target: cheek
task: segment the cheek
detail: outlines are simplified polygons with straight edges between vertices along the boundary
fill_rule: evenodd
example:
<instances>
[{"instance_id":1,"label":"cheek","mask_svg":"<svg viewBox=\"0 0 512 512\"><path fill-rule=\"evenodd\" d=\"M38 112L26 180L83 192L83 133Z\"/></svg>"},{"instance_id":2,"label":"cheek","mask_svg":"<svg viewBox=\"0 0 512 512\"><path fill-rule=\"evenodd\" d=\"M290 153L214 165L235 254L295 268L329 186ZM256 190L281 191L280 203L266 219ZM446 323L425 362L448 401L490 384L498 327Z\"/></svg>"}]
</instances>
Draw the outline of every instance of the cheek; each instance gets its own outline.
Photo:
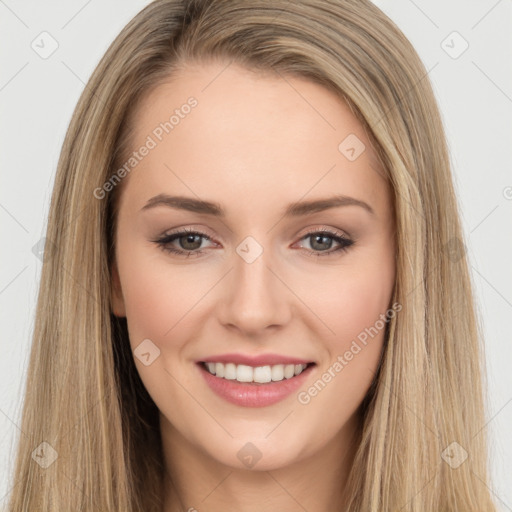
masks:
<instances>
[{"instance_id":1,"label":"cheek","mask_svg":"<svg viewBox=\"0 0 512 512\"><path fill-rule=\"evenodd\" d=\"M126 278L123 288L125 294L126 314L132 344L137 344L138 338L149 338L158 344L158 340L175 324L174 313L177 303L177 298L163 280L153 282L146 274L139 272Z\"/></svg>"},{"instance_id":2,"label":"cheek","mask_svg":"<svg viewBox=\"0 0 512 512\"><path fill-rule=\"evenodd\" d=\"M394 255L391 247L384 242L375 246L375 251L361 252L351 265L343 266L338 274L329 282L322 307L325 312L325 321L335 334L325 337L325 347L328 354L320 369L320 381L316 388L312 390L312 396L323 395L315 398L316 406L330 408L342 417L350 411L354 411L364 397L376 373L384 345L386 330L389 324L385 315L390 309L395 277ZM395 316L394 310L387 317Z\"/></svg>"},{"instance_id":3,"label":"cheek","mask_svg":"<svg viewBox=\"0 0 512 512\"><path fill-rule=\"evenodd\" d=\"M357 410L368 390L376 373L383 348L386 329L389 323L385 321L386 312L390 309L394 279L394 267L390 261L388 266L381 258L374 261L361 262L357 267L351 267L349 272L342 272L328 284L321 308L325 313L322 318L335 334L324 336L324 344L326 355L315 379L299 392L297 399L303 408L303 414L311 416L315 410L320 415L324 415L322 438L326 439L335 434L339 428Z\"/></svg>"},{"instance_id":4,"label":"cheek","mask_svg":"<svg viewBox=\"0 0 512 512\"><path fill-rule=\"evenodd\" d=\"M179 402L182 398L181 386L177 386L173 377L178 378L179 382L186 387L190 375L177 373L175 362L186 345L187 337L193 331L194 307L207 290L206 286L194 280L191 275L165 263L165 258L159 255L155 256L155 251L134 249L124 261L119 261L119 268L124 298L129 340L139 375L147 391L161 410L165 409L166 404ZM149 352L152 360L147 367L137 354ZM143 340L151 340L152 344L142 345Z\"/></svg>"},{"instance_id":5,"label":"cheek","mask_svg":"<svg viewBox=\"0 0 512 512\"><path fill-rule=\"evenodd\" d=\"M382 323L379 319L381 314L385 314L389 307L393 289L394 275L393 266L385 264L382 259L374 261L369 261L341 272L338 277L333 278L327 289L321 309L326 312L327 323L335 333L332 337L334 346L338 350L345 350L353 339L364 338L364 333L376 325L379 330L383 330ZM329 300L331 296L334 300Z\"/></svg>"},{"instance_id":6,"label":"cheek","mask_svg":"<svg viewBox=\"0 0 512 512\"><path fill-rule=\"evenodd\" d=\"M330 317L333 321L333 327L332 328L335 333L335 338L339 341L342 349L347 341L357 337L368 328L374 325L379 318L380 313L385 313L388 306L390 296L388 288L374 281L369 274L365 274L359 277L354 275L349 279L344 280L343 284L344 288L342 293L338 295L336 307L330 306Z\"/></svg>"},{"instance_id":7,"label":"cheek","mask_svg":"<svg viewBox=\"0 0 512 512\"><path fill-rule=\"evenodd\" d=\"M171 339L176 329L182 328L187 319L187 313L205 292L206 286L185 271L175 267L165 264L165 257L151 249L136 247L125 253L131 256L118 260L128 327L132 346L136 346L143 339L148 338L158 345L162 345L164 341Z\"/></svg>"}]
</instances>

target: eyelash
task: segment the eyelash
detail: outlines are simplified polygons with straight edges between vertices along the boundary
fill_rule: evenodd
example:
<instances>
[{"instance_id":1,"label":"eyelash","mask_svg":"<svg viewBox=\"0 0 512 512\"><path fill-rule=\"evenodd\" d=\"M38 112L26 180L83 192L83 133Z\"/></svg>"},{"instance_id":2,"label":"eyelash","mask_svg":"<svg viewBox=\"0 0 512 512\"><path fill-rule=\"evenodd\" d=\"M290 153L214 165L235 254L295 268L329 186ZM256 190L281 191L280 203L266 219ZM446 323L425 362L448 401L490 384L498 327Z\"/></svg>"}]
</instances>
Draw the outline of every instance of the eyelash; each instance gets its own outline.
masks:
<instances>
[{"instance_id":1,"label":"eyelash","mask_svg":"<svg viewBox=\"0 0 512 512\"><path fill-rule=\"evenodd\" d=\"M191 229L186 228L184 230L166 235L159 239L153 240L160 248L166 252L189 258L192 254L195 257L199 256L206 251L202 249L187 251L173 248L170 245L173 241L187 235L198 235L210 241L210 237L204 233ZM307 239L313 235L325 235L330 238L341 244L337 249L325 251L313 251L306 249L308 256L315 257L331 256L336 253L348 251L346 250L355 243L352 239L338 233L334 232L327 228L312 230L304 235L301 240Z\"/></svg>"}]
</instances>

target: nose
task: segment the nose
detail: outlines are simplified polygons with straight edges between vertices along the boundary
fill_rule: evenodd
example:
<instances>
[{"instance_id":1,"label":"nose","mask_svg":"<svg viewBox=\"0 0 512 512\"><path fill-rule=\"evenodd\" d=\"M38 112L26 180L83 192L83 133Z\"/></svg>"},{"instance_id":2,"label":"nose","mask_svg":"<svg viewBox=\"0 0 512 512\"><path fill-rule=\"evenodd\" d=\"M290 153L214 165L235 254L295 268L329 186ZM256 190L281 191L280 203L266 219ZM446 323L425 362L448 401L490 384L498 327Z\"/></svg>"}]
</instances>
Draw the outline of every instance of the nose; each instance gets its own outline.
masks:
<instances>
[{"instance_id":1,"label":"nose","mask_svg":"<svg viewBox=\"0 0 512 512\"><path fill-rule=\"evenodd\" d=\"M264 250L262 254L252 262L247 261L236 252L233 257L233 267L224 281L218 312L219 319L226 328L238 329L242 334L254 336L265 333L270 328L277 329L289 322L291 315L291 306L292 294L268 256L270 251Z\"/></svg>"}]
</instances>

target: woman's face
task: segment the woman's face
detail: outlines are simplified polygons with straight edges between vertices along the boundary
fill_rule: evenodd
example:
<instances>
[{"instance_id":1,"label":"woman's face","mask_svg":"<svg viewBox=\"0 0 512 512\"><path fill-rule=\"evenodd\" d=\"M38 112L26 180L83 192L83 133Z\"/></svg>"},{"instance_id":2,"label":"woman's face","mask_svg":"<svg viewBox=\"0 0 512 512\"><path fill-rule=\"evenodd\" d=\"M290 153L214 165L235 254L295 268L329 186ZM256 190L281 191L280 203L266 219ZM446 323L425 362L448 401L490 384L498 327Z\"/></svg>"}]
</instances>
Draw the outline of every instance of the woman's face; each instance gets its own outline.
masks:
<instances>
[{"instance_id":1,"label":"woman's face","mask_svg":"<svg viewBox=\"0 0 512 512\"><path fill-rule=\"evenodd\" d=\"M214 64L189 66L167 84L157 87L139 106L134 117L133 154L127 156L128 173L120 199L114 272L113 313L126 317L135 363L144 385L161 412L162 434L175 449L185 446L215 462L237 468L273 469L340 447L356 427L356 412L374 377L383 347L385 329L395 278L393 213L390 192L361 124L343 102L325 88L301 78L260 76L235 65Z\"/></svg>"}]
</instances>

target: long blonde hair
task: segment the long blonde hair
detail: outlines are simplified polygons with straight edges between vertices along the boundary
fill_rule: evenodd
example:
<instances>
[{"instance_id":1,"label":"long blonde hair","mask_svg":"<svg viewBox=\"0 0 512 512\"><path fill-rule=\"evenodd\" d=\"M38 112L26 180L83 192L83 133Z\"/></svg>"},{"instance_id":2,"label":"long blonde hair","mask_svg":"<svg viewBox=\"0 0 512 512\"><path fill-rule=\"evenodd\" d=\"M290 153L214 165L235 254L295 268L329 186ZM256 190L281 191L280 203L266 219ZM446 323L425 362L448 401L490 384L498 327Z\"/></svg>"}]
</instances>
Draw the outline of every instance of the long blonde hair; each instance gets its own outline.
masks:
<instances>
[{"instance_id":1,"label":"long blonde hair","mask_svg":"<svg viewBox=\"0 0 512 512\"><path fill-rule=\"evenodd\" d=\"M403 310L391 320L381 365L365 401L361 439L347 486L348 512L415 511L496 511L489 492L485 425L482 335L477 319L443 127L426 71L413 47L393 22L368 0L156 0L141 11L115 39L87 83L72 117L58 165L47 227L48 248L44 257L22 419L8 510L12 512L113 511L161 512L163 467L157 409L139 379L130 349L125 321L111 313L111 271L117 199L123 183L103 199L93 192L108 182L130 146L131 113L142 97L186 62L199 63L214 59L238 63L256 71L305 77L330 89L349 105L366 129L393 186L397 240L397 276L393 299ZM37 455L47 463L37 464Z\"/></svg>"}]
</instances>

